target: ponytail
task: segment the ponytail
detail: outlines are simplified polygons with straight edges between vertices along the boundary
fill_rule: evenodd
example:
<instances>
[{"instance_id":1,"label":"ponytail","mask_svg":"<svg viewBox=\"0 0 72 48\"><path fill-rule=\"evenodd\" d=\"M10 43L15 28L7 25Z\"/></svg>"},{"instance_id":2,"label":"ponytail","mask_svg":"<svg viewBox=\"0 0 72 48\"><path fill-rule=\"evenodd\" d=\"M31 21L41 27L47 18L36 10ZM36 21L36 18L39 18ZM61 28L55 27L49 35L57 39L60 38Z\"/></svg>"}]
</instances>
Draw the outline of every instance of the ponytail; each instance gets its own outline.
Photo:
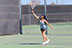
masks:
<instances>
[{"instance_id":1,"label":"ponytail","mask_svg":"<svg viewBox=\"0 0 72 48\"><path fill-rule=\"evenodd\" d=\"M44 15L44 19L48 22L48 19L47 19L46 15Z\"/></svg>"}]
</instances>

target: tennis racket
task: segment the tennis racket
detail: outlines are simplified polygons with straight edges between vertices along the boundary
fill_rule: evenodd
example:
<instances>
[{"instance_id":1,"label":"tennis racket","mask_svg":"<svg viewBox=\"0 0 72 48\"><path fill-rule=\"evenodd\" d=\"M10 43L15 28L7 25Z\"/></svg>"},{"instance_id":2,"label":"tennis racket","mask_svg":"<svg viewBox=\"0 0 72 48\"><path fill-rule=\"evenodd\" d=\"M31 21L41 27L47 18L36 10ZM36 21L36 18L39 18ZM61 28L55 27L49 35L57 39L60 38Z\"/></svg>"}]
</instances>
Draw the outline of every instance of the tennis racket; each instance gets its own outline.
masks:
<instances>
[{"instance_id":1,"label":"tennis racket","mask_svg":"<svg viewBox=\"0 0 72 48\"><path fill-rule=\"evenodd\" d=\"M31 8L33 9L37 6L35 5L38 5L40 4L40 0L31 0L30 3Z\"/></svg>"}]
</instances>

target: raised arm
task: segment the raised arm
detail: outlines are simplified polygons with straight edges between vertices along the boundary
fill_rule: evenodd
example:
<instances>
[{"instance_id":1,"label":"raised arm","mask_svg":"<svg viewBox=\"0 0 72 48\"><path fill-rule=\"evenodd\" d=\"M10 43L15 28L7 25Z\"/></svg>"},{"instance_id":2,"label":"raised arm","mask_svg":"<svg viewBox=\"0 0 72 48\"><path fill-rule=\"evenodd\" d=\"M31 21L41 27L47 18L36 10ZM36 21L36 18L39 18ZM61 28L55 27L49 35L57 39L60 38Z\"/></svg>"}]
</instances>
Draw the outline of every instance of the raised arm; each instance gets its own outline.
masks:
<instances>
[{"instance_id":1,"label":"raised arm","mask_svg":"<svg viewBox=\"0 0 72 48\"><path fill-rule=\"evenodd\" d=\"M46 24L47 24L53 29L54 29L52 25L50 25L45 19Z\"/></svg>"},{"instance_id":2,"label":"raised arm","mask_svg":"<svg viewBox=\"0 0 72 48\"><path fill-rule=\"evenodd\" d=\"M35 18L39 19L39 18L32 9L32 12Z\"/></svg>"}]
</instances>

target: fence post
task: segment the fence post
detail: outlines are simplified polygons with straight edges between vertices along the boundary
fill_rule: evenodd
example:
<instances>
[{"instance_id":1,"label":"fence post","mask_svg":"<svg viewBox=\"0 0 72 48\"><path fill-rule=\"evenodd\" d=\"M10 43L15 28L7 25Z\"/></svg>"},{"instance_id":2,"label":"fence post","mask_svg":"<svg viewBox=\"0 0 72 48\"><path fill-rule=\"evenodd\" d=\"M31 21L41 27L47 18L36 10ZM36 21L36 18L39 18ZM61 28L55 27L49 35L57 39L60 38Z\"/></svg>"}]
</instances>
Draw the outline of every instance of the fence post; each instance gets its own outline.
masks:
<instances>
[{"instance_id":1,"label":"fence post","mask_svg":"<svg viewBox=\"0 0 72 48\"><path fill-rule=\"evenodd\" d=\"M45 15L47 15L46 7L47 5L46 4L46 0L44 0L44 7ZM46 33L45 32L46 36L48 33L47 32L48 32L46 27ZM47 27L47 24L46 25Z\"/></svg>"},{"instance_id":2,"label":"fence post","mask_svg":"<svg viewBox=\"0 0 72 48\"><path fill-rule=\"evenodd\" d=\"M22 29L22 13L21 4L21 0L20 1L20 34L23 34Z\"/></svg>"}]
</instances>

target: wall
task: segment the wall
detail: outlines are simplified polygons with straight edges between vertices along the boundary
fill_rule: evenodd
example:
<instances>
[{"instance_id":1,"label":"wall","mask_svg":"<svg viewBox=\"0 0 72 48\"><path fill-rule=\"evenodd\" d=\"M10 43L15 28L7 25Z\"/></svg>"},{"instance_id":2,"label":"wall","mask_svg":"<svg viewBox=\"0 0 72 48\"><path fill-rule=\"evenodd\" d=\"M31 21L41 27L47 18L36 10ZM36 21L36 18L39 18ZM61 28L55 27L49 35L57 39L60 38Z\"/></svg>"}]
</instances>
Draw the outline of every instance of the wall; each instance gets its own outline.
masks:
<instances>
[{"instance_id":1,"label":"wall","mask_svg":"<svg viewBox=\"0 0 72 48\"><path fill-rule=\"evenodd\" d=\"M20 13L19 8L19 4L20 0L0 0L0 35L4 35L17 34L20 32L19 25L19 18L20 14L18 13Z\"/></svg>"}]
</instances>

